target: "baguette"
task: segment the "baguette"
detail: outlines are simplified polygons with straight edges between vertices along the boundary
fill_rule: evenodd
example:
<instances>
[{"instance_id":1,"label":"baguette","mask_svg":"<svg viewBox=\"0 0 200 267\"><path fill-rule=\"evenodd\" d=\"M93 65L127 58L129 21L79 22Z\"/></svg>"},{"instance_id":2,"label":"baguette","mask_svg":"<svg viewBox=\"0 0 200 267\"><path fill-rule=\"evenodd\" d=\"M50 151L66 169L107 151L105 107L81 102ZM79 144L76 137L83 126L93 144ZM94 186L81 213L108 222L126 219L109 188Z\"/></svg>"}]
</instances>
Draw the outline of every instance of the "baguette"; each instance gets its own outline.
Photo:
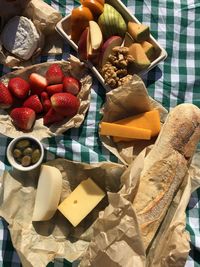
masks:
<instances>
[{"instance_id":1,"label":"baguette","mask_svg":"<svg viewBox=\"0 0 200 267\"><path fill-rule=\"evenodd\" d=\"M187 172L197 145L200 139L200 109L192 104L181 104L176 107L170 112L152 149L144 160L144 167L141 174L137 193L133 201L133 207L136 212L145 249L147 250L149 245L153 239L173 199Z\"/></svg>"}]
</instances>

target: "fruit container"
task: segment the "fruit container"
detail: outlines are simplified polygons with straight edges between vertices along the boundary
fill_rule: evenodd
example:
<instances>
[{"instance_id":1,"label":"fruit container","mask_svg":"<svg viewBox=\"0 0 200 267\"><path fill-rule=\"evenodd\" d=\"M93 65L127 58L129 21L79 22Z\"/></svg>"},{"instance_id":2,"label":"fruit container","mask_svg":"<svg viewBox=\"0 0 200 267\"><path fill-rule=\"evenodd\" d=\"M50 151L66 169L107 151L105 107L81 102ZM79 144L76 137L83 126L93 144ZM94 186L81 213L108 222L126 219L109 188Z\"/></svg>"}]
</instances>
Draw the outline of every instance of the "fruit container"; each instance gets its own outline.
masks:
<instances>
[{"instance_id":1,"label":"fruit container","mask_svg":"<svg viewBox=\"0 0 200 267\"><path fill-rule=\"evenodd\" d=\"M66 40L78 53L78 46L71 38L71 14L65 16L62 20L57 23L56 28L57 32ZM154 37L150 34L150 36L149 40L155 49L156 53L156 56L148 67L139 71L137 74L140 76L143 75L153 68L160 62L164 60L167 56L167 53L164 48L162 48L160 44L156 41ZM132 15L124 4L119 0L107 0L104 2L112 6L121 14L127 24L128 20L136 23L141 24L137 18L133 15ZM110 89L108 85L105 84L105 81L97 67L94 66L90 60L85 61L87 65L98 79L103 86L107 89ZM135 73L131 73L129 74L133 74Z\"/></svg>"}]
</instances>

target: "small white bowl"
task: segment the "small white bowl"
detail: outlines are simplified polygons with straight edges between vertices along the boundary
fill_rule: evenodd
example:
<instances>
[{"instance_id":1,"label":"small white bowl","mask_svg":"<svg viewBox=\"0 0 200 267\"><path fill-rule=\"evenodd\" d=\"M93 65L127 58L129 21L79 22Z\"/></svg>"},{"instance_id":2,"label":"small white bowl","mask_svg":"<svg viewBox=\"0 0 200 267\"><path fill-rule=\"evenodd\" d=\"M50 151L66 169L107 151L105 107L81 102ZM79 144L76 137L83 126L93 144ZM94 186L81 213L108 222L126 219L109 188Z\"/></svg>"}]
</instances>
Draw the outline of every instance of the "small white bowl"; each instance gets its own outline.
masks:
<instances>
[{"instance_id":1,"label":"small white bowl","mask_svg":"<svg viewBox=\"0 0 200 267\"><path fill-rule=\"evenodd\" d=\"M36 138L32 136L24 135L23 136L17 137L12 140L9 144L7 148L7 158L9 162L12 166L14 168L20 171L31 171L37 168L42 162L44 155L44 149L42 143ZM35 164L25 167L18 163L17 162L14 158L12 153L13 149L18 141L22 140L24 139L28 139L31 141L35 142L38 146L41 152L41 155L39 159Z\"/></svg>"}]
</instances>

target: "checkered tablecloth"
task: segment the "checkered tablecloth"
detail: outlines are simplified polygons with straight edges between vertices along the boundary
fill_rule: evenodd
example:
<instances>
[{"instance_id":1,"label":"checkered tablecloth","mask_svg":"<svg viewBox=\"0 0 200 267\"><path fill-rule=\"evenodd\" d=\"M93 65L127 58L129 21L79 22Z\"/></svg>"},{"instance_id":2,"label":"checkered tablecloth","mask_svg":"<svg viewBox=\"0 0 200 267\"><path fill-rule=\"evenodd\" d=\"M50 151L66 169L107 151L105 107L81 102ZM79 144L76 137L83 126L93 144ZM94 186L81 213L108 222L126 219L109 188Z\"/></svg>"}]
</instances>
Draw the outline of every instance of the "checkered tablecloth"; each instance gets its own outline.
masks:
<instances>
[{"instance_id":1,"label":"checkered tablecloth","mask_svg":"<svg viewBox=\"0 0 200 267\"><path fill-rule=\"evenodd\" d=\"M150 95L162 104L165 108L169 109L181 103L186 102L193 103L200 107L200 4L199 0L138 0L124 0L123 3L128 7L129 11L137 17L142 22L150 26L151 32L168 54L168 58L152 70L143 78ZM105 91L95 77L91 95L91 105L84 122L80 128L67 131L65 135L43 140L45 148L45 158L49 160L59 157L63 157L72 160L89 163L109 160L117 163L117 159L102 147L97 132L97 128L100 117L99 110L105 99ZM195 267L200 266L200 209L199 205L200 197L200 189L192 194L186 213L187 215L187 228L191 237L191 250L185 267ZM9 267L16 267L21 266L19 259L12 245L6 222L0 219L0 266ZM61 12L63 16L69 13L73 7L79 5L79 1L65 0L46 0L46 2ZM0 136L0 176L6 168L10 168L5 156L6 147L10 140L4 136ZM64 43L64 54L55 57L43 58L39 57L38 62L66 59L72 54L76 55L67 43ZM58 260L54 263L50 263L47 267L54 266L58 267L65 266L76 266L76 263L70 263L65 260ZM11 70L0 65L0 76Z\"/></svg>"}]
</instances>

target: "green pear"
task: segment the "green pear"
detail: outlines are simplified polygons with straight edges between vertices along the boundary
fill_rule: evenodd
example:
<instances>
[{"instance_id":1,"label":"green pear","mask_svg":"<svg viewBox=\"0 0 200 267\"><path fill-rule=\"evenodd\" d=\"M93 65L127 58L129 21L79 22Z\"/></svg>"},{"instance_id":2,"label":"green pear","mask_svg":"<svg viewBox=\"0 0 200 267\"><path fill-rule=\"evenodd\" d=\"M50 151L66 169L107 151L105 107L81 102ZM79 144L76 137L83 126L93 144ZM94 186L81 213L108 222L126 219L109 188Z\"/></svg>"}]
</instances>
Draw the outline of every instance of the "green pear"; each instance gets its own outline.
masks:
<instances>
[{"instance_id":1,"label":"green pear","mask_svg":"<svg viewBox=\"0 0 200 267\"><path fill-rule=\"evenodd\" d=\"M104 9L103 13L99 16L98 21L98 23L100 27L104 37L104 39L107 39L112 36L117 35L123 37L124 37L125 34L127 30L127 25L121 14L113 7L110 5L106 3L104 5Z\"/></svg>"}]
</instances>

